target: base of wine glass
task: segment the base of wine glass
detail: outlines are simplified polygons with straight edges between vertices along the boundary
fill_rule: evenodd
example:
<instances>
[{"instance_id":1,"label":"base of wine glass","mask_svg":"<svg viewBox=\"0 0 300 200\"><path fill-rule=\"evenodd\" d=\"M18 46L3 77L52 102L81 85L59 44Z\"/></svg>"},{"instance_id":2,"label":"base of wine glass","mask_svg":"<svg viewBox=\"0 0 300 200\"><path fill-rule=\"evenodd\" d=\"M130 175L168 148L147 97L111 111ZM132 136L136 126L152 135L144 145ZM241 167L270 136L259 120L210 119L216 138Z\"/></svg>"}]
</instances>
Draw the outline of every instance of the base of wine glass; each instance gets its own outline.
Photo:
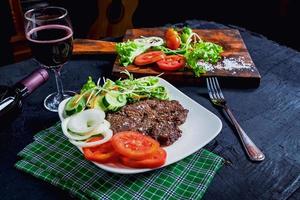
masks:
<instances>
[{"instance_id":1,"label":"base of wine glass","mask_svg":"<svg viewBox=\"0 0 300 200\"><path fill-rule=\"evenodd\" d=\"M63 98L59 98L57 93L56 92L49 95L44 99L44 107L48 110L52 112L58 112L58 109L60 102L64 101L63 100L72 96L74 96L75 92L71 91L64 91L63 96Z\"/></svg>"}]
</instances>

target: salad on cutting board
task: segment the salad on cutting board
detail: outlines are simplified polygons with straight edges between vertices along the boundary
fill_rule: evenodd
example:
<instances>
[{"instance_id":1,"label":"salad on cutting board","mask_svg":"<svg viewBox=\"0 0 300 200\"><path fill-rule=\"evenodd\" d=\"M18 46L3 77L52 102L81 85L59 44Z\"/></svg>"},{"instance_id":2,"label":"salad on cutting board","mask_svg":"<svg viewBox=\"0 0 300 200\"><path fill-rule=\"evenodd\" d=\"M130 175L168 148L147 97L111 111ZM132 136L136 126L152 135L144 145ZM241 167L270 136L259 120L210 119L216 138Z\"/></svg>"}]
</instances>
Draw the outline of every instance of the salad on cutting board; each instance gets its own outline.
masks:
<instances>
[{"instance_id":1,"label":"salad on cutting board","mask_svg":"<svg viewBox=\"0 0 300 200\"><path fill-rule=\"evenodd\" d=\"M189 70L193 72L196 77L197 77L206 72L206 68L199 61L205 62L211 64L215 64L222 58L221 54L223 51L223 47L212 42L205 41L189 27L185 27L180 30L177 30L173 28L168 28L164 34L164 38L153 36L148 37L140 36L142 37L115 44L119 59L119 65L125 67L132 64L142 67L156 65L162 72L167 71L178 71Z\"/></svg>"},{"instance_id":2,"label":"salad on cutting board","mask_svg":"<svg viewBox=\"0 0 300 200\"><path fill-rule=\"evenodd\" d=\"M191 29L187 27L183 28L148 28L128 29L125 34L123 42L117 43L101 41L93 41L89 40L87 46L85 42L81 42L79 49L75 42L75 53L86 54L98 54L117 53L118 55L114 63L112 71L112 75L116 77L123 77L120 72L126 70L138 77L147 76L156 76L163 73L162 77L167 80L174 83L202 83L203 78L214 76L232 80L256 87L259 85L261 78L260 74L253 61L241 34L239 30L235 29ZM149 52L153 52L137 58L140 55ZM158 61L161 67L158 66ZM167 57L169 59L162 59Z\"/></svg>"}]
</instances>

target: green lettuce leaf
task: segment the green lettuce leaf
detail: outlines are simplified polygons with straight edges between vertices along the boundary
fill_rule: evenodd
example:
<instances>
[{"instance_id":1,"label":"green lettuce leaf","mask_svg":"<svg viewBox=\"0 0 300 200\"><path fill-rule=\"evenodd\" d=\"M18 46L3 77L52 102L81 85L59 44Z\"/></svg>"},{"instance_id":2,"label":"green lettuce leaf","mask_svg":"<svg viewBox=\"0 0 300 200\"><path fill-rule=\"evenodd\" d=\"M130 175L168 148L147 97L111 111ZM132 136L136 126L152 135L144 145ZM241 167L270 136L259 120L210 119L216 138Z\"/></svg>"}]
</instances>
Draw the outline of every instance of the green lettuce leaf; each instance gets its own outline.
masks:
<instances>
[{"instance_id":1,"label":"green lettuce leaf","mask_svg":"<svg viewBox=\"0 0 300 200\"><path fill-rule=\"evenodd\" d=\"M134 59L136 56L141 54L146 51L149 47L147 47L143 45L138 44L133 41L126 41L128 42L124 42L118 43L116 45L116 50L118 54L120 57L120 65L124 66L128 66L129 64L133 63Z\"/></svg>"},{"instance_id":2,"label":"green lettuce leaf","mask_svg":"<svg viewBox=\"0 0 300 200\"><path fill-rule=\"evenodd\" d=\"M192 69L196 77L198 77L202 74L206 72L205 68L197 63L200 60L213 64L217 63L221 58L221 54L223 50L222 46L209 42L198 42L189 49L185 54L188 66Z\"/></svg>"}]
</instances>

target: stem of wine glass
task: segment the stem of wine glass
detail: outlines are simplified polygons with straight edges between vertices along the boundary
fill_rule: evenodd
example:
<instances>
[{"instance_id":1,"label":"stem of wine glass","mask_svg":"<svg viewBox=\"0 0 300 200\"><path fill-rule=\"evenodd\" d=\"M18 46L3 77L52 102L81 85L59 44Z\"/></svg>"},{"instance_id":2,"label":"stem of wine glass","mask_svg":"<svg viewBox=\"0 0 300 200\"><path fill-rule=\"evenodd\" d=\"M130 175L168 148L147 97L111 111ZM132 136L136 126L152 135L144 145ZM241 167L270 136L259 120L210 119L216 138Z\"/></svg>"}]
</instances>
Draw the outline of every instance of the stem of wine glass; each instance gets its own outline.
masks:
<instances>
[{"instance_id":1,"label":"stem of wine glass","mask_svg":"<svg viewBox=\"0 0 300 200\"><path fill-rule=\"evenodd\" d=\"M56 83L57 89L57 99L60 103L62 101L64 97L63 95L64 91L63 90L63 86L62 84L60 70L61 72L61 67L57 68L59 69L53 69L53 70L55 74Z\"/></svg>"}]
</instances>

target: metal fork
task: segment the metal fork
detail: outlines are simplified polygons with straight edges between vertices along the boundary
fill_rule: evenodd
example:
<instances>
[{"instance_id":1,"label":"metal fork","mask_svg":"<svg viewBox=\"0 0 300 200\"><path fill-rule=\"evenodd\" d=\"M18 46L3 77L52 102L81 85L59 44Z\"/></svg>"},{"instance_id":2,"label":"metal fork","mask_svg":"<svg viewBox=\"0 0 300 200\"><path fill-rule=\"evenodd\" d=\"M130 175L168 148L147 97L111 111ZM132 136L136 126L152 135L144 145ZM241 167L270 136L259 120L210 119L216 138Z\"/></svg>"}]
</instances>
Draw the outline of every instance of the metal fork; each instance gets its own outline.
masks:
<instances>
[{"instance_id":1,"label":"metal fork","mask_svg":"<svg viewBox=\"0 0 300 200\"><path fill-rule=\"evenodd\" d=\"M206 81L208 89L209 96L213 104L222 108L226 112L234 126L235 127L238 134L247 154L252 161L261 161L265 159L265 155L262 152L253 142L247 135L243 129L241 127L235 118L233 114L229 108L227 104L223 94L220 88L218 81L216 77L209 77L211 78L206 78Z\"/></svg>"}]
</instances>

